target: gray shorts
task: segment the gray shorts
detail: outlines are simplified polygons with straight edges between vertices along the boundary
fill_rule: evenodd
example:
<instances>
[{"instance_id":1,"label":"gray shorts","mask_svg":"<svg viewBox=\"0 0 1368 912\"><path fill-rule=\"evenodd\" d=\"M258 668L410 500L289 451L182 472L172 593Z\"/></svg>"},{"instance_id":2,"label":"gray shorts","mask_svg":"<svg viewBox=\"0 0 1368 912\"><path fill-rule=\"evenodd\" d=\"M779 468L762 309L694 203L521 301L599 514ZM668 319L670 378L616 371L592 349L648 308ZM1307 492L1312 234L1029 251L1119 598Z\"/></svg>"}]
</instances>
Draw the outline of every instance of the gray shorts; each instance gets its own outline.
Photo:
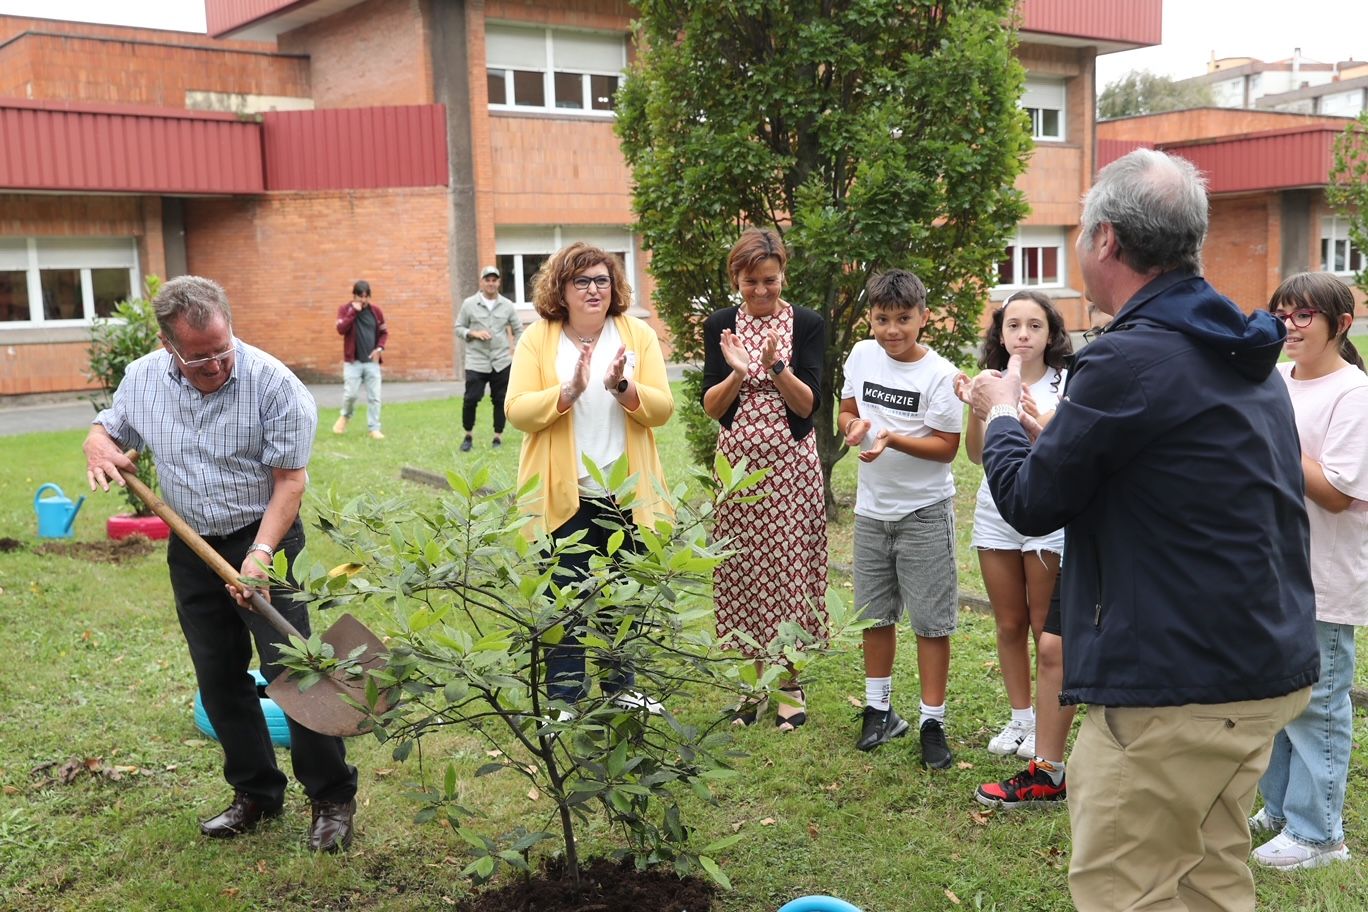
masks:
<instances>
[{"instance_id":1,"label":"gray shorts","mask_svg":"<svg viewBox=\"0 0 1368 912\"><path fill-rule=\"evenodd\" d=\"M952 498L919 509L896 521L882 521L856 515L853 540L855 604L863 619L875 621L875 626L888 626L908 615L913 632L922 637L946 637L956 631L958 618L958 595Z\"/></svg>"}]
</instances>

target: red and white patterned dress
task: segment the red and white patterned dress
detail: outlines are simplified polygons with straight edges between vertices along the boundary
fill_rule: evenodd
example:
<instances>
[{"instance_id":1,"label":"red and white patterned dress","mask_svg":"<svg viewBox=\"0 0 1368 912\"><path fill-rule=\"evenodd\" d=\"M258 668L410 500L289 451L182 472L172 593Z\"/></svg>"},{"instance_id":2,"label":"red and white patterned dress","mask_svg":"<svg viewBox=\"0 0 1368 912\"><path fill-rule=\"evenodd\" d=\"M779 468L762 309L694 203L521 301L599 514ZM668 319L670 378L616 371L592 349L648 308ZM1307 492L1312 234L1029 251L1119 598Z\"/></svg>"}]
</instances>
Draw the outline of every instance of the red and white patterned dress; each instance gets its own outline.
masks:
<instances>
[{"instance_id":1,"label":"red and white patterned dress","mask_svg":"<svg viewBox=\"0 0 1368 912\"><path fill-rule=\"evenodd\" d=\"M782 621L792 621L821 639L828 628L825 604L828 552L823 480L814 431L801 440L794 440L787 421L784 401L767 369L753 361L739 393L739 404L730 428L721 428L717 447L733 465L746 458L750 472L768 466L771 474L744 494L765 494L757 503L725 503L717 512L715 537L728 540L737 553L715 571L716 622L719 637L725 640L735 631L743 631L762 646L774 640ZM786 305L769 316L755 317L738 307L735 332L748 351L760 352L767 329L779 331L778 359L792 363L793 309ZM755 648L739 640L732 641L746 655L755 655Z\"/></svg>"}]
</instances>

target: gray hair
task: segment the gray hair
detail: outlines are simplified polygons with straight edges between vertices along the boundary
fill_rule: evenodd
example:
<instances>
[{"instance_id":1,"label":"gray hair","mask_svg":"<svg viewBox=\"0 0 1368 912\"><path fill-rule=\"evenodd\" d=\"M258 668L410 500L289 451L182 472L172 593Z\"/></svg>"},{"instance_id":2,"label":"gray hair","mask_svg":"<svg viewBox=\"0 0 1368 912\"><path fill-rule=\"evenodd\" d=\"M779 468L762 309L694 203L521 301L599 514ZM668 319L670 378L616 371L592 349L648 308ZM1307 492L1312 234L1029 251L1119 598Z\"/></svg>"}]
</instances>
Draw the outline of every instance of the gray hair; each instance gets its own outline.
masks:
<instances>
[{"instance_id":1,"label":"gray hair","mask_svg":"<svg viewBox=\"0 0 1368 912\"><path fill-rule=\"evenodd\" d=\"M203 277L186 275L175 278L163 284L153 302L154 311L159 327L165 336L175 339L170 325L175 321L184 318L194 329L204 329L216 315L221 315L231 329L232 315L226 292L218 283Z\"/></svg>"},{"instance_id":2,"label":"gray hair","mask_svg":"<svg viewBox=\"0 0 1368 912\"><path fill-rule=\"evenodd\" d=\"M1208 202L1205 180L1189 160L1150 149L1137 149L1103 168L1084 200L1082 235L1090 245L1099 224L1108 223L1115 229L1121 262L1138 273L1181 269L1201 273L1201 252L1208 225Z\"/></svg>"}]
</instances>

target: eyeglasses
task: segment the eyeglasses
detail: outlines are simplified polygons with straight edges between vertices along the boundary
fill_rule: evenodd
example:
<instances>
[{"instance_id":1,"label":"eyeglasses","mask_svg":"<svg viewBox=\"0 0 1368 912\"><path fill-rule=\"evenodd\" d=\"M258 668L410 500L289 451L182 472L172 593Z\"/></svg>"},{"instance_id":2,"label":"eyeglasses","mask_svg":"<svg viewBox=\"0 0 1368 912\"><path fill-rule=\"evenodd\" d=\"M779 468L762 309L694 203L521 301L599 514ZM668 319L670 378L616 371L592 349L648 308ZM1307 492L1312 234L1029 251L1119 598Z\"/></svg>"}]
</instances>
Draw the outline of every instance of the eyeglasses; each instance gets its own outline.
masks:
<instances>
[{"instance_id":1,"label":"eyeglasses","mask_svg":"<svg viewBox=\"0 0 1368 912\"><path fill-rule=\"evenodd\" d=\"M1281 322L1290 321L1294 328L1304 329L1311 325L1318 311L1310 309L1300 309L1292 312L1271 311L1272 316Z\"/></svg>"},{"instance_id":2,"label":"eyeglasses","mask_svg":"<svg viewBox=\"0 0 1368 912\"><path fill-rule=\"evenodd\" d=\"M595 276L577 276L571 279L572 284L577 290L586 291L592 283L598 290L604 290L609 288L612 283L612 278L608 275L597 275Z\"/></svg>"},{"instance_id":3,"label":"eyeglasses","mask_svg":"<svg viewBox=\"0 0 1368 912\"><path fill-rule=\"evenodd\" d=\"M219 354L199 359L187 360L181 355L169 338L163 337L163 339L173 352L184 368L201 368L211 362L225 363L234 353L236 348L232 347Z\"/></svg>"}]
</instances>

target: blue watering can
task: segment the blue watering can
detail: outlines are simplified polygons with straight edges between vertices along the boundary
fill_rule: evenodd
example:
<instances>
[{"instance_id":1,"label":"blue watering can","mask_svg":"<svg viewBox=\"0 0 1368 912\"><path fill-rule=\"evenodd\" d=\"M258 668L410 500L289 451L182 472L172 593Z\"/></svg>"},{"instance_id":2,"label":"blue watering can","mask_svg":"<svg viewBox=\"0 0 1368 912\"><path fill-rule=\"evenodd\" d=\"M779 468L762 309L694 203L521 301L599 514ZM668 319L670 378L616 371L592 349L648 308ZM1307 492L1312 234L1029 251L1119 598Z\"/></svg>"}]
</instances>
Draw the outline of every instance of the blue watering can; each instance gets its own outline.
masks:
<instances>
[{"instance_id":1,"label":"blue watering can","mask_svg":"<svg viewBox=\"0 0 1368 912\"><path fill-rule=\"evenodd\" d=\"M53 538L72 538L72 529L75 518L86 498L82 496L74 503L66 496L58 485L51 483L44 483L35 493L34 506L38 519L38 533L40 537ZM56 496L44 498L42 494L50 489L56 492Z\"/></svg>"}]
</instances>

